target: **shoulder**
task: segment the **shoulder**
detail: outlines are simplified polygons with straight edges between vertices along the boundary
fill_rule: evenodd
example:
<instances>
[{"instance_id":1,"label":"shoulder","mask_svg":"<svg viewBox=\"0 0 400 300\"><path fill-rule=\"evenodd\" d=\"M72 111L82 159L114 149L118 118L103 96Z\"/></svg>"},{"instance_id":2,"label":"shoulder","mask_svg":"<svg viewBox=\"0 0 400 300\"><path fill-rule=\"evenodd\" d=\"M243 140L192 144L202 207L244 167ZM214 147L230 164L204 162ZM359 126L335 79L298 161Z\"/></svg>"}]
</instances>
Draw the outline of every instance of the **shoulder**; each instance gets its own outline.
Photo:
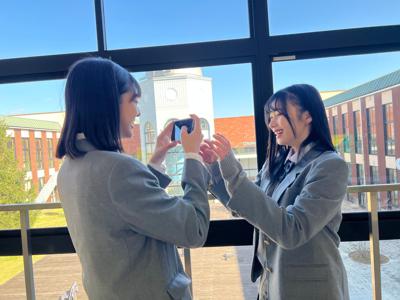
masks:
<instances>
[{"instance_id":1,"label":"shoulder","mask_svg":"<svg viewBox=\"0 0 400 300\"><path fill-rule=\"evenodd\" d=\"M348 168L347 164L344 160L337 152L333 151L324 151L321 155L316 158L311 164L311 172L326 173L337 175L343 174L347 176L348 172Z\"/></svg>"}]
</instances>

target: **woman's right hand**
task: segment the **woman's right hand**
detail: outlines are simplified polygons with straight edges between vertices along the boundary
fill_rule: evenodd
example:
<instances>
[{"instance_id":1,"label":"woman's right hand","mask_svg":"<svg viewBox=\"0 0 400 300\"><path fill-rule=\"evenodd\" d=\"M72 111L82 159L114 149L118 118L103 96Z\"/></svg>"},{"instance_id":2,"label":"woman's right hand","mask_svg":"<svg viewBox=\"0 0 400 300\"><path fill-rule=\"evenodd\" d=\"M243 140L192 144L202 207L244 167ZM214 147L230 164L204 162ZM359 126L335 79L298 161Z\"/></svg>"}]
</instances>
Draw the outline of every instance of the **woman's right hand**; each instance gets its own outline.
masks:
<instances>
[{"instance_id":1,"label":"woman's right hand","mask_svg":"<svg viewBox=\"0 0 400 300\"><path fill-rule=\"evenodd\" d=\"M200 147L200 151L199 153L202 157L204 162L208 164L212 164L218 160L218 157L214 149L214 147L211 141L209 140L204 140L204 142Z\"/></svg>"},{"instance_id":2,"label":"woman's right hand","mask_svg":"<svg viewBox=\"0 0 400 300\"><path fill-rule=\"evenodd\" d=\"M200 146L202 142L203 138L203 134L202 133L200 124L200 120L198 116L194 114L191 114L190 117L192 118L194 122L193 131L190 133L187 132L187 127L183 126L181 130L181 143L185 153L199 153L200 151Z\"/></svg>"}]
</instances>

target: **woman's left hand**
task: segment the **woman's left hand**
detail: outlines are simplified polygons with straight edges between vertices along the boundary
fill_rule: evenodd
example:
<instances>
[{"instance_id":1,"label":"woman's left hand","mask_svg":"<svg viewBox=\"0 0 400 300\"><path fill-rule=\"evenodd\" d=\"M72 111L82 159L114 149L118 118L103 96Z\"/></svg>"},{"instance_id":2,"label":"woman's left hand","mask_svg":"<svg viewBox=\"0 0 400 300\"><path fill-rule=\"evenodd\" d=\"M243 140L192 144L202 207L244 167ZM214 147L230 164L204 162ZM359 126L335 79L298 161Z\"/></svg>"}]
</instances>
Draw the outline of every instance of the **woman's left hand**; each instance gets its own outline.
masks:
<instances>
[{"instance_id":1,"label":"woman's left hand","mask_svg":"<svg viewBox=\"0 0 400 300\"><path fill-rule=\"evenodd\" d=\"M165 159L168 150L176 146L179 143L176 141L171 141L171 137L173 125L174 122L170 122L162 132L158 135L155 148L151 158L149 162L154 164L157 165L161 165Z\"/></svg>"},{"instance_id":2,"label":"woman's left hand","mask_svg":"<svg viewBox=\"0 0 400 300\"><path fill-rule=\"evenodd\" d=\"M231 150L231 147L230 142L221 134L217 133L213 135L213 136L215 140L212 141L213 147L214 152L218 155L219 159L222 160L228 155Z\"/></svg>"}]
</instances>

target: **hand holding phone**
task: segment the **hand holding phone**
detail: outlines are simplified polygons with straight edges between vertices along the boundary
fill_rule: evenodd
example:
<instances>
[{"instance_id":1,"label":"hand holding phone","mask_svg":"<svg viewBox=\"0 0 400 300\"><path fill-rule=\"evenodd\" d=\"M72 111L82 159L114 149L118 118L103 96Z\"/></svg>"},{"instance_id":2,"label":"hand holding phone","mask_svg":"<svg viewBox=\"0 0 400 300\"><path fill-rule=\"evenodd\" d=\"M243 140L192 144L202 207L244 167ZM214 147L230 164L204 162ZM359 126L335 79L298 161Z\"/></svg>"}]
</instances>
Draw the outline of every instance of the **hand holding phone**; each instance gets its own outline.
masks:
<instances>
[{"instance_id":1,"label":"hand holding phone","mask_svg":"<svg viewBox=\"0 0 400 300\"><path fill-rule=\"evenodd\" d=\"M187 128L187 132L190 133L193 131L194 127L194 123L192 118L186 118L188 119L184 119L175 121L173 127L171 137L171 141L181 141L181 130L183 126L186 126Z\"/></svg>"}]
</instances>

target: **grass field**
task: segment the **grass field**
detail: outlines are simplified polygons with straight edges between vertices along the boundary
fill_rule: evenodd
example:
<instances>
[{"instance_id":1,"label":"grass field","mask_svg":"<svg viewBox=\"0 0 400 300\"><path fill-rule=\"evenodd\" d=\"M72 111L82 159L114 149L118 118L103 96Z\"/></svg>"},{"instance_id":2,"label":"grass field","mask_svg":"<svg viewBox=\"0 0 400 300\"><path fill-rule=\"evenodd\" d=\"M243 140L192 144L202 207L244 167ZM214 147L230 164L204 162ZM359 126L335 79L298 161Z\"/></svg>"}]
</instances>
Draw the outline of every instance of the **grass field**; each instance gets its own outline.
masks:
<instances>
[{"instance_id":1,"label":"grass field","mask_svg":"<svg viewBox=\"0 0 400 300\"><path fill-rule=\"evenodd\" d=\"M66 223L63 211L62 209L53 209L49 210L42 210L38 212L36 217L31 227L34 228L57 227L61 227L66 226ZM10 256L6 257L0 257L0 286L21 272L23 272L23 260L22 256ZM36 255L32 257L34 263L46 256L43 255Z\"/></svg>"}]
</instances>

